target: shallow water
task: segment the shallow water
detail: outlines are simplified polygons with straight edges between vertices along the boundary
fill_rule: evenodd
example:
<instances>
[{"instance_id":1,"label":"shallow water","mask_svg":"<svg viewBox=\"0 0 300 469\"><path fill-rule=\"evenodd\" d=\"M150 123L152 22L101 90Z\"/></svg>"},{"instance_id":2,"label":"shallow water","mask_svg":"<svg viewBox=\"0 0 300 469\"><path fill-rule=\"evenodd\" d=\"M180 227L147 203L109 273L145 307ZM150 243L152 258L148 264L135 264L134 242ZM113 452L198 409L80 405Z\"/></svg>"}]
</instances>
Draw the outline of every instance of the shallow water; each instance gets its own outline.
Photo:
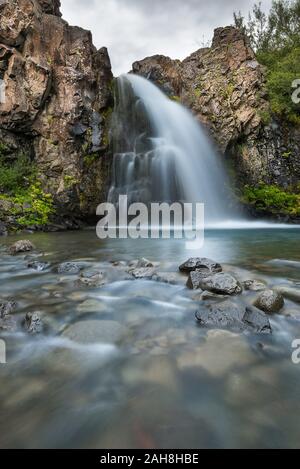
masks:
<instances>
[{"instance_id":1,"label":"shallow water","mask_svg":"<svg viewBox=\"0 0 300 469\"><path fill-rule=\"evenodd\" d=\"M187 251L182 240L122 240L99 241L93 229L80 232L30 235L41 256L37 258L50 261L51 269L38 273L27 268L27 260L35 254L12 257L6 254L4 246L21 237L3 239L0 251L0 292L3 299L13 297L19 304L16 316L21 321L27 311L41 311L45 325L45 332L35 338L21 332L4 336L7 346L7 365L0 365L1 384L0 389L1 410L0 447L43 448L47 447L124 448L298 447L300 439L299 416L300 365L293 365L291 341L300 337L300 305L287 300L282 314L271 317L272 336L233 333L228 331L201 329L195 322L194 315L197 305L183 283L172 285L151 281L129 279L123 268L111 266L111 261L127 261L143 257L160 262L159 271L176 271L180 263L195 255L210 257L222 263L242 281L251 278L264 280L271 286L300 287L300 231L293 229L273 229L207 231L204 248L199 252ZM56 274L55 267L61 261L79 261L83 268L103 271L110 283L99 288L78 287L75 276ZM79 321L98 320L107 332L99 341L72 341L63 334L67 326ZM257 294L248 292L245 299L251 303ZM119 328L118 339L111 334L112 326Z\"/></svg>"}]
</instances>

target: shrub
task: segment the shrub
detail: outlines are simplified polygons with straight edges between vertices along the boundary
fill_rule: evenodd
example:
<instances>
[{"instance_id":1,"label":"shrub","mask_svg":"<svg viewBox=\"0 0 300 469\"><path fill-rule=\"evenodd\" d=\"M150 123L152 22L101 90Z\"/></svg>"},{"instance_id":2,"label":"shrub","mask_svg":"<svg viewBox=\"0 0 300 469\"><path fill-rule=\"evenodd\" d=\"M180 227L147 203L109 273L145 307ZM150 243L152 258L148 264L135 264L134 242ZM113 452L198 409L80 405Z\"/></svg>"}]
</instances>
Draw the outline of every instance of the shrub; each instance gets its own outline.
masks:
<instances>
[{"instance_id":1,"label":"shrub","mask_svg":"<svg viewBox=\"0 0 300 469\"><path fill-rule=\"evenodd\" d=\"M300 193L297 193L285 191L277 186L261 184L257 187L245 186L243 191L242 200L245 203L254 206L258 210L264 211L269 213L296 216L300 216Z\"/></svg>"}]
</instances>

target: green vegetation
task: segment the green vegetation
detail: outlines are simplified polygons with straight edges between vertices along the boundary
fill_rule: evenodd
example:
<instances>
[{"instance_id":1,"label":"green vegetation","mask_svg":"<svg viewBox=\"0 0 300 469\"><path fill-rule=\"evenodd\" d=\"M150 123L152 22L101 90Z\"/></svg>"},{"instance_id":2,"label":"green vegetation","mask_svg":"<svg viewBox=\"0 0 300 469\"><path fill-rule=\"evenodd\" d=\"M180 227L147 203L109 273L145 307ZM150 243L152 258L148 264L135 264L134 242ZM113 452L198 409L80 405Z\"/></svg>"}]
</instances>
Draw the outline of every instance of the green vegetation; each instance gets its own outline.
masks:
<instances>
[{"instance_id":1,"label":"green vegetation","mask_svg":"<svg viewBox=\"0 0 300 469\"><path fill-rule=\"evenodd\" d=\"M72 176L68 175L65 175L64 178L64 183L65 189L69 189L73 187L74 185L78 184L78 180Z\"/></svg>"},{"instance_id":2,"label":"green vegetation","mask_svg":"<svg viewBox=\"0 0 300 469\"><path fill-rule=\"evenodd\" d=\"M261 3L254 5L252 13L249 14L248 21L243 17L240 12L234 14L235 25L241 29L248 37L251 45L256 53L258 61L268 68L267 81L267 89L269 96L271 110L274 114L284 118L293 124L300 125L300 105L293 102L292 97L293 90L292 85L293 81L300 78L300 0L273 0L272 6L268 15L262 10Z\"/></svg>"},{"instance_id":3,"label":"green vegetation","mask_svg":"<svg viewBox=\"0 0 300 469\"><path fill-rule=\"evenodd\" d=\"M36 225L41 226L48 224L50 214L54 212L52 196L44 192L41 187L41 183L38 179L37 169L30 159L26 154L20 154L14 161L9 163L3 159L4 145L0 143L0 201L11 203L9 214L14 216L17 224L21 228L27 226L32 226Z\"/></svg>"},{"instance_id":4,"label":"green vegetation","mask_svg":"<svg viewBox=\"0 0 300 469\"><path fill-rule=\"evenodd\" d=\"M243 194L241 198L242 202L253 206L258 210L269 213L293 216L300 216L300 193L285 191L277 186L261 184L255 188L248 185L244 187Z\"/></svg>"}]
</instances>

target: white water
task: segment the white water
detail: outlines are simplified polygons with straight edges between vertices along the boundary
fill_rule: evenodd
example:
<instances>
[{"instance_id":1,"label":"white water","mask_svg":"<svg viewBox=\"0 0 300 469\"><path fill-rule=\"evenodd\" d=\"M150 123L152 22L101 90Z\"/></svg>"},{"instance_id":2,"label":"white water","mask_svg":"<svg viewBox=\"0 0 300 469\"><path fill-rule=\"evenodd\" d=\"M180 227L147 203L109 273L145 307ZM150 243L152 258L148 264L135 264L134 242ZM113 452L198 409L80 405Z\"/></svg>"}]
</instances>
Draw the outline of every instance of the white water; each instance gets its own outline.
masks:
<instances>
[{"instance_id":1,"label":"white water","mask_svg":"<svg viewBox=\"0 0 300 469\"><path fill-rule=\"evenodd\" d=\"M115 125L120 133L126 134L126 139L117 148L114 154L113 175L113 180L108 200L115 203L119 194L128 194L129 202L176 201L199 202L205 204L205 220L210 223L224 221L235 218L234 210L230 206L231 201L228 181L220 159L213 148L205 132L190 112L181 105L169 99L151 82L141 77L134 75L125 75L118 78L118 97L115 112ZM129 126L139 127L141 121L145 120L145 115L147 123L139 129L133 129Z\"/></svg>"}]
</instances>

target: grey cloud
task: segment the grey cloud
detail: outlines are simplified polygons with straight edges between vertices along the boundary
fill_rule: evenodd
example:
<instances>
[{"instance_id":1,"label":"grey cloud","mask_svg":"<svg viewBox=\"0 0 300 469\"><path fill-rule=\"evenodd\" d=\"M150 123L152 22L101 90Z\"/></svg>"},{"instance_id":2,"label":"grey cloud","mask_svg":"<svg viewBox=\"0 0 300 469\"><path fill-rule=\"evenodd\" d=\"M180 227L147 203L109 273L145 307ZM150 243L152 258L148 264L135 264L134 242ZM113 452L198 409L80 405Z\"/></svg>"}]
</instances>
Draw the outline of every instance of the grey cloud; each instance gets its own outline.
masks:
<instances>
[{"instance_id":1,"label":"grey cloud","mask_svg":"<svg viewBox=\"0 0 300 469\"><path fill-rule=\"evenodd\" d=\"M132 61L139 60L147 56L159 53L175 58L183 59L206 42L212 38L214 28L227 25L232 23L233 11L241 10L245 14L251 9L254 1L244 0L141 0L62 0L62 7L63 17L72 24L76 24L92 31L96 47L106 46L108 47L115 75L126 72L131 68ZM265 9L269 8L272 0L263 0L262 4Z\"/></svg>"}]
</instances>

